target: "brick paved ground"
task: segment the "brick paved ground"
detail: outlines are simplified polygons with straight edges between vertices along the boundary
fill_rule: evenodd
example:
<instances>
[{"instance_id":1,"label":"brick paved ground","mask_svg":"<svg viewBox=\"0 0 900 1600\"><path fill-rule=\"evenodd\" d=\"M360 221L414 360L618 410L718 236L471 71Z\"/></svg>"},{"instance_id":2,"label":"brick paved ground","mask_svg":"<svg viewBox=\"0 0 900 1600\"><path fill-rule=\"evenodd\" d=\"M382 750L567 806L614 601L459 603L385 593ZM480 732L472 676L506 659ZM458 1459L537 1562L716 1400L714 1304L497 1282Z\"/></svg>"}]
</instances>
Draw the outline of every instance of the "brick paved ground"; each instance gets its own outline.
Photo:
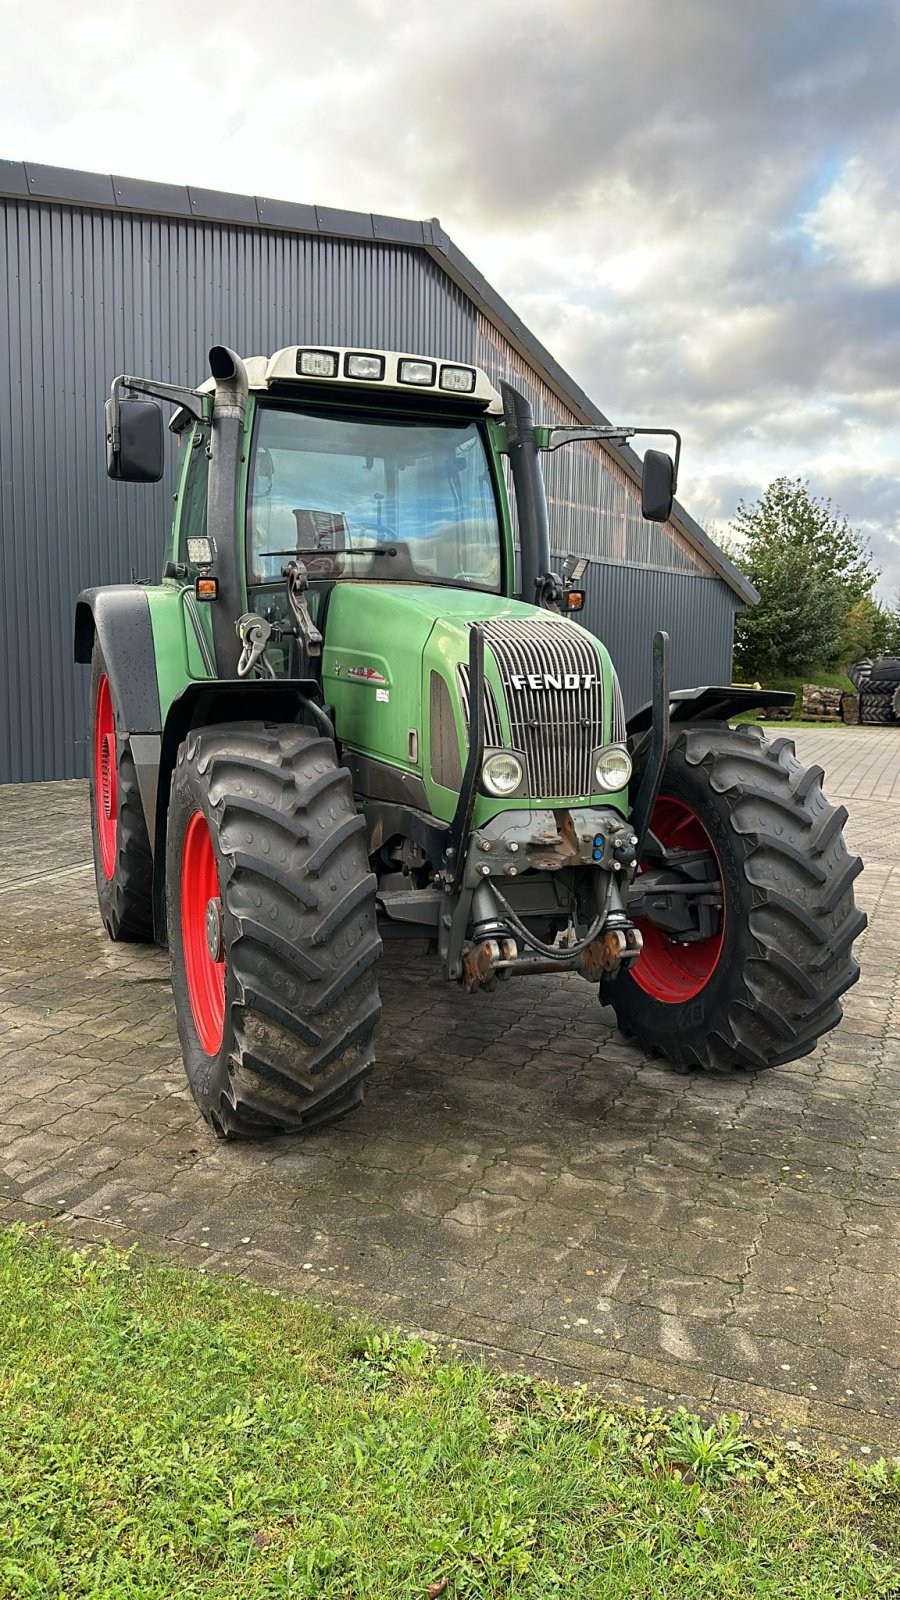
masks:
<instances>
[{"instance_id":1,"label":"brick paved ground","mask_svg":"<svg viewBox=\"0 0 900 1600\"><path fill-rule=\"evenodd\" d=\"M392 951L384 962L380 1069L363 1111L313 1140L220 1146L206 1131L184 1086L163 953L109 944L95 910L83 783L0 789L0 1088L4 1131L0 1193L5 1217L48 1218L73 1237L110 1237L358 1308L485 1350L494 1363L596 1382L606 1396L739 1408L805 1436L822 1434L854 1451L900 1450L900 1020L896 1004L900 923L900 734L861 729L797 733L801 755L832 768L831 793L850 807L850 835L868 862L859 890L872 922L863 947L864 982L849 994L844 1024L811 1058L756 1078L674 1077L624 1042L578 978L521 980L499 996L470 998L441 982L430 964Z\"/></svg>"}]
</instances>

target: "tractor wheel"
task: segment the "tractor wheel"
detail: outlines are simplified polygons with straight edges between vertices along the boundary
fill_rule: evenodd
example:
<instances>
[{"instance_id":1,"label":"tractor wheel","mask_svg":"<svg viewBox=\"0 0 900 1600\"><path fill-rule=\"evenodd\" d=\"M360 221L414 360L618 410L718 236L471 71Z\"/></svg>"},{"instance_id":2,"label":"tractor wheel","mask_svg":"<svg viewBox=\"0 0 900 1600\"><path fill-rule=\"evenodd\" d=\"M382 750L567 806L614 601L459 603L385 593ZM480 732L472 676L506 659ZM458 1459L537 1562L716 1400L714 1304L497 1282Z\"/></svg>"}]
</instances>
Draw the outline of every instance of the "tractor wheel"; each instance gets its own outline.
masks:
<instances>
[{"instance_id":1,"label":"tractor wheel","mask_svg":"<svg viewBox=\"0 0 900 1600\"><path fill-rule=\"evenodd\" d=\"M894 720L900 722L900 684L893 692L891 700L891 704Z\"/></svg>"},{"instance_id":2,"label":"tractor wheel","mask_svg":"<svg viewBox=\"0 0 900 1600\"><path fill-rule=\"evenodd\" d=\"M150 942L153 937L152 890L152 856L133 758L127 745L117 753L114 701L100 644L95 642L92 658L91 689L92 734L91 741L90 796L94 869L100 914L110 939L125 942Z\"/></svg>"},{"instance_id":3,"label":"tractor wheel","mask_svg":"<svg viewBox=\"0 0 900 1600\"><path fill-rule=\"evenodd\" d=\"M871 658L863 658L847 667L847 675L858 692L869 684L873 664Z\"/></svg>"},{"instance_id":4,"label":"tractor wheel","mask_svg":"<svg viewBox=\"0 0 900 1600\"><path fill-rule=\"evenodd\" d=\"M167 916L177 1022L189 1085L206 1119L220 1137L249 1137L305 1130L336 1121L362 1102L373 1059L373 1034L381 1011L375 969L382 948L376 927L375 880L367 864L364 821L356 812L349 773L338 764L334 743L308 727L248 724L207 728L189 735L179 749L172 784L167 834Z\"/></svg>"},{"instance_id":5,"label":"tractor wheel","mask_svg":"<svg viewBox=\"0 0 900 1600\"><path fill-rule=\"evenodd\" d=\"M888 686L892 688L900 684L900 658L894 657L883 657L872 667L870 675L870 686L874 688L878 686Z\"/></svg>"},{"instance_id":6,"label":"tractor wheel","mask_svg":"<svg viewBox=\"0 0 900 1600\"><path fill-rule=\"evenodd\" d=\"M863 690L860 699L860 722L865 725L885 726L893 723L894 719L891 693L875 693L870 690Z\"/></svg>"},{"instance_id":7,"label":"tractor wheel","mask_svg":"<svg viewBox=\"0 0 900 1600\"><path fill-rule=\"evenodd\" d=\"M867 922L854 903L853 883L863 864L844 845L845 808L830 806L822 792L820 767L802 768L787 737L770 742L752 725L704 724L678 731L670 751L650 829L675 865L678 850L709 852L722 888L722 906L709 936L698 942L676 942L650 921L638 921L645 943L636 966L601 988L601 999L614 1007L621 1028L643 1047L670 1060L677 1069L763 1069L804 1056L841 1018L840 996L859 976L851 945Z\"/></svg>"}]
</instances>

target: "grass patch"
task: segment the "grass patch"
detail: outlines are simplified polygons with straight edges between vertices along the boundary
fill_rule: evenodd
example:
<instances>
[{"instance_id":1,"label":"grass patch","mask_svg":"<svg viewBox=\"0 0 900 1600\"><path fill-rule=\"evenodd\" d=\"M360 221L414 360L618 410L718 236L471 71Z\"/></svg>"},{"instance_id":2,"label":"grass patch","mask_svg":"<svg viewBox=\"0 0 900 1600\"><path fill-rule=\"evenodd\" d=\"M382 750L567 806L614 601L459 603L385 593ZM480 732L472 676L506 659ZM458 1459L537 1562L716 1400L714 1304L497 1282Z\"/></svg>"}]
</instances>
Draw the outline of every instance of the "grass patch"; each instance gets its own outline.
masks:
<instances>
[{"instance_id":1,"label":"grass patch","mask_svg":"<svg viewBox=\"0 0 900 1600\"><path fill-rule=\"evenodd\" d=\"M814 684L818 686L839 688L843 691L855 694L857 690L841 668L815 668L803 676L775 679L765 678L763 686L768 689L789 691L795 695L795 712L799 713L802 706L802 690L804 684ZM732 719L738 722L759 722L763 726L779 728L805 727L824 728L845 726L842 722L826 722L819 720L803 720L798 714L789 721L764 722L754 710Z\"/></svg>"},{"instance_id":2,"label":"grass patch","mask_svg":"<svg viewBox=\"0 0 900 1600\"><path fill-rule=\"evenodd\" d=\"M739 714L728 720L737 723L752 723L759 726L765 731L769 730L769 736L775 738L780 732L798 729L806 729L846 731L848 726L839 721L794 718L788 719L766 719L753 712Z\"/></svg>"},{"instance_id":3,"label":"grass patch","mask_svg":"<svg viewBox=\"0 0 900 1600\"><path fill-rule=\"evenodd\" d=\"M747 1437L734 1417L706 1426L691 1416L605 1409L585 1393L497 1377L479 1366L445 1359L422 1341L344 1324L304 1302L274 1298L235 1281L194 1276L108 1250L87 1254L20 1227L0 1234L0 1595L18 1600L269 1600L375 1600L444 1594L451 1600L491 1597L770 1597L784 1600L896 1595L900 1574L900 1467L829 1465L801 1451Z\"/></svg>"},{"instance_id":4,"label":"grass patch","mask_svg":"<svg viewBox=\"0 0 900 1600\"><path fill-rule=\"evenodd\" d=\"M768 690L788 690L794 697L794 712L798 712L802 705L802 686L806 683L813 683L832 690L843 690L847 694L858 693L841 667L815 667L800 678L765 678L764 687ZM845 722L821 722L816 718L793 716L788 723L777 720L769 720L754 710L747 710L736 717L729 718L734 722L755 722L767 730L790 730L794 728L844 728Z\"/></svg>"}]
</instances>

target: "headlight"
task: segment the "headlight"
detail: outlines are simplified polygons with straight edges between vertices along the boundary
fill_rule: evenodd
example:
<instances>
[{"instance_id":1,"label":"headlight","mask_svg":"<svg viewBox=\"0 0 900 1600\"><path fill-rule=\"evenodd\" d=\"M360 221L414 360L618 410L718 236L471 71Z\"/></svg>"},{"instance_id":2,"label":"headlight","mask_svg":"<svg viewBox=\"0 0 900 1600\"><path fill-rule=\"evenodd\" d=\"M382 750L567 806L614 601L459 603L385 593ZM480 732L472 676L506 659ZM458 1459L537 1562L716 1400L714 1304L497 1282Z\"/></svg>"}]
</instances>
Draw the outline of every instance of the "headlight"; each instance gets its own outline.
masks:
<instances>
[{"instance_id":1,"label":"headlight","mask_svg":"<svg viewBox=\"0 0 900 1600\"><path fill-rule=\"evenodd\" d=\"M345 359L345 375L351 378L370 381L383 379L385 367L385 357L379 354L349 353Z\"/></svg>"},{"instance_id":2,"label":"headlight","mask_svg":"<svg viewBox=\"0 0 900 1600\"><path fill-rule=\"evenodd\" d=\"M595 768L595 779L598 790L612 792L627 788L632 772L632 763L628 753L623 747L613 746L601 752L597 758Z\"/></svg>"},{"instance_id":3,"label":"headlight","mask_svg":"<svg viewBox=\"0 0 900 1600\"><path fill-rule=\"evenodd\" d=\"M298 350L296 365L298 375L310 377L327 378L336 378L338 373L338 357L335 352L320 350Z\"/></svg>"},{"instance_id":4,"label":"headlight","mask_svg":"<svg viewBox=\"0 0 900 1600\"><path fill-rule=\"evenodd\" d=\"M466 367L453 365L442 365L440 376L440 387L445 390L458 393L473 393L476 387L476 374L474 370Z\"/></svg>"},{"instance_id":5,"label":"headlight","mask_svg":"<svg viewBox=\"0 0 900 1600\"><path fill-rule=\"evenodd\" d=\"M485 761L482 770L482 783L487 792L496 797L506 797L513 794L523 782L524 774L522 763L516 754L506 752L491 754Z\"/></svg>"},{"instance_id":6,"label":"headlight","mask_svg":"<svg viewBox=\"0 0 900 1600\"><path fill-rule=\"evenodd\" d=\"M401 383L405 384L425 386L434 384L435 378L435 365L432 361L405 359L398 363L398 378Z\"/></svg>"}]
</instances>

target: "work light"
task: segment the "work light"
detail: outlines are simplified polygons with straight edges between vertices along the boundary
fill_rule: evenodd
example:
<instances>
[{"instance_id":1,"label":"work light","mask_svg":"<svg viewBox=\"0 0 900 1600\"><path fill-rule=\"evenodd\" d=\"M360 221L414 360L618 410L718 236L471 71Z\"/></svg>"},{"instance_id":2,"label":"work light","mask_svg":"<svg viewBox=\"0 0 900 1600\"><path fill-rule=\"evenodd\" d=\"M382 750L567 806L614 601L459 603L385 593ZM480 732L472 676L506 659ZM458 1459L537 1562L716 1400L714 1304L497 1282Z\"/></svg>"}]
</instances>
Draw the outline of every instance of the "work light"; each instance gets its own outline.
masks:
<instances>
[{"instance_id":1,"label":"work light","mask_svg":"<svg viewBox=\"0 0 900 1600\"><path fill-rule=\"evenodd\" d=\"M345 376L360 380L379 380L383 378L385 363L383 356L373 354L353 353L346 356L345 365Z\"/></svg>"},{"instance_id":2,"label":"work light","mask_svg":"<svg viewBox=\"0 0 900 1600\"><path fill-rule=\"evenodd\" d=\"M304 350L297 353L297 371L299 375L320 378L335 378L338 374L338 357L335 352L319 350Z\"/></svg>"},{"instance_id":3,"label":"work light","mask_svg":"<svg viewBox=\"0 0 900 1600\"><path fill-rule=\"evenodd\" d=\"M198 566L211 565L213 560L213 549L211 540L206 536L189 537L186 541L188 559L191 564Z\"/></svg>"},{"instance_id":4,"label":"work light","mask_svg":"<svg viewBox=\"0 0 900 1600\"><path fill-rule=\"evenodd\" d=\"M405 384L425 386L433 384L435 379L435 364L429 361L406 359L400 361L398 365L398 377L400 382Z\"/></svg>"},{"instance_id":5,"label":"work light","mask_svg":"<svg viewBox=\"0 0 900 1600\"><path fill-rule=\"evenodd\" d=\"M618 791L627 787L632 773L632 763L628 753L622 746L612 746L599 753L595 766L595 779L598 790L610 792Z\"/></svg>"},{"instance_id":6,"label":"work light","mask_svg":"<svg viewBox=\"0 0 900 1600\"><path fill-rule=\"evenodd\" d=\"M454 365L445 365L441 367L440 382L440 387L445 390L460 393L473 393L476 385L476 373L472 368Z\"/></svg>"},{"instance_id":7,"label":"work light","mask_svg":"<svg viewBox=\"0 0 900 1600\"><path fill-rule=\"evenodd\" d=\"M488 756L483 765L482 772L482 783L487 792L496 797L505 797L511 795L522 785L524 778L523 766L518 756L510 752L498 752Z\"/></svg>"}]
</instances>

